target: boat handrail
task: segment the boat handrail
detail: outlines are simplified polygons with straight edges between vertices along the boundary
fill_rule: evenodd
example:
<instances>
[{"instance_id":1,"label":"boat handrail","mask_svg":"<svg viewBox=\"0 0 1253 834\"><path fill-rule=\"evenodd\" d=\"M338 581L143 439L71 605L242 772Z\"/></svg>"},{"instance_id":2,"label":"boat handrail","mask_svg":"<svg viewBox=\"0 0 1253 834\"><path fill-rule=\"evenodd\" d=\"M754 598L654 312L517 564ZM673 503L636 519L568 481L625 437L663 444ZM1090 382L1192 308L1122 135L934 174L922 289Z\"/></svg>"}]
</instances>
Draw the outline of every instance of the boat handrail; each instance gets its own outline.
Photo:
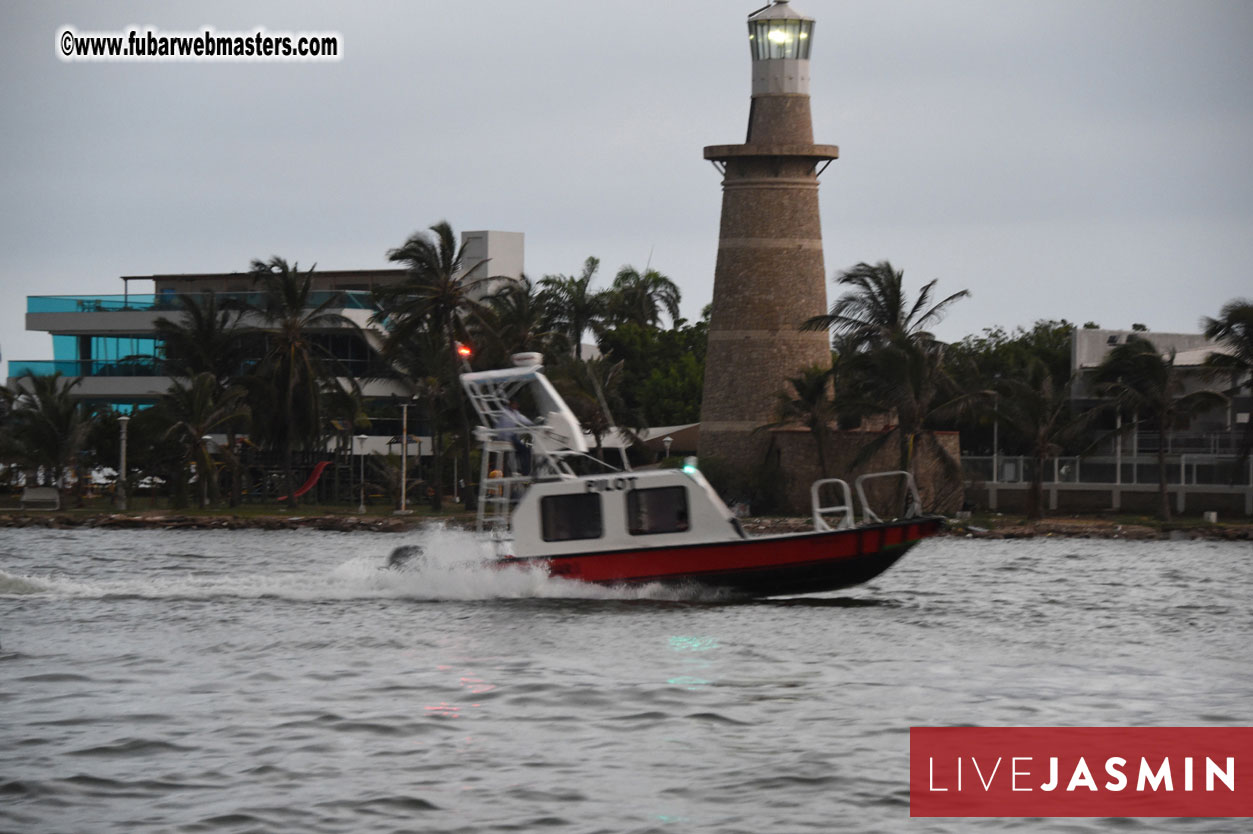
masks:
<instances>
[{"instance_id":1,"label":"boat handrail","mask_svg":"<svg viewBox=\"0 0 1253 834\"><path fill-rule=\"evenodd\" d=\"M912 473L904 470L890 470L881 472L863 474L855 479L855 489L863 510L863 523L882 523L883 521L872 509L866 498L864 486L864 482L871 479L890 477L903 477L906 485L909 501L905 508L904 517L909 518L922 516L922 503Z\"/></svg>"},{"instance_id":2,"label":"boat handrail","mask_svg":"<svg viewBox=\"0 0 1253 834\"><path fill-rule=\"evenodd\" d=\"M588 453L571 450L555 453L549 453L558 455L564 460L568 460L578 458L586 458L611 473L626 471Z\"/></svg>"},{"instance_id":3,"label":"boat handrail","mask_svg":"<svg viewBox=\"0 0 1253 834\"><path fill-rule=\"evenodd\" d=\"M816 480L811 486L811 501L814 530L820 532L824 532L836 529L849 529L855 525L855 511L852 500L849 485L843 479L833 478ZM826 506L820 506L820 492L822 487L829 484L838 485L842 495L843 503ZM827 521L824 516L829 513L841 513L843 517L834 529Z\"/></svg>"}]
</instances>

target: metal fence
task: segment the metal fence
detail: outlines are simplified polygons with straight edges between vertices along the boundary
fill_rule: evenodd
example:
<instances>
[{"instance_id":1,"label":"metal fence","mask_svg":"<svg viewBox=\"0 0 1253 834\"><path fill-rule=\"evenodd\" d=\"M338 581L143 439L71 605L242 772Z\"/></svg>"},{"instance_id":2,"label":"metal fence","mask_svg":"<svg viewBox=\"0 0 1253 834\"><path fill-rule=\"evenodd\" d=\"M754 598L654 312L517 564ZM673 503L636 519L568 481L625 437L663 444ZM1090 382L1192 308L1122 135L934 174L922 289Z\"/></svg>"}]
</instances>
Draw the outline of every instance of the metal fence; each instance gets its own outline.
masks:
<instances>
[{"instance_id":1,"label":"metal fence","mask_svg":"<svg viewBox=\"0 0 1253 834\"><path fill-rule=\"evenodd\" d=\"M52 296L27 296L27 313L108 312L157 310L162 311L177 311L182 309L183 303L176 293ZM375 306L371 292L343 290L339 291L314 291L310 293L309 306L315 307L334 297L339 299L339 308L375 310ZM219 305L230 303L242 306L247 305L262 306L266 297L261 292L215 292Z\"/></svg>"},{"instance_id":2,"label":"metal fence","mask_svg":"<svg viewBox=\"0 0 1253 834\"><path fill-rule=\"evenodd\" d=\"M1154 485L1159 483L1159 462L1156 454L1148 455L1096 456L1062 456L1045 459L1042 482L1049 484ZM1167 454L1165 468L1167 484L1191 486L1248 486L1253 484L1253 457L1241 462L1237 456L1202 453ZM1033 457L996 455L992 456L962 456L963 473L966 480L1009 485L1031 483L1038 462Z\"/></svg>"}]
</instances>

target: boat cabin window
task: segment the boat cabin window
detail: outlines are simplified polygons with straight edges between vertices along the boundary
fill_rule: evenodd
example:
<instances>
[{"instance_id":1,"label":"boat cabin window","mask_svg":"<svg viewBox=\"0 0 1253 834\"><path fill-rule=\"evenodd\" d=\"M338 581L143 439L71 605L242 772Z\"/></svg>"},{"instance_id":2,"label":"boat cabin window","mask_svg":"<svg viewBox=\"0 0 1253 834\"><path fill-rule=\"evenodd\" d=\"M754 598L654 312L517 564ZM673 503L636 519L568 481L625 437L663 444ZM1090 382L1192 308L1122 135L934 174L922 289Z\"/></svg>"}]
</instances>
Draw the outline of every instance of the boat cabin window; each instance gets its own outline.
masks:
<instances>
[{"instance_id":1,"label":"boat cabin window","mask_svg":"<svg viewBox=\"0 0 1253 834\"><path fill-rule=\"evenodd\" d=\"M630 490L627 495L628 530L631 535L643 535L682 532L689 530L689 511L686 488L681 486Z\"/></svg>"},{"instance_id":2,"label":"boat cabin window","mask_svg":"<svg viewBox=\"0 0 1253 834\"><path fill-rule=\"evenodd\" d=\"M600 495L595 493L578 493L579 494L545 496L541 500L542 540L549 542L600 538L604 535Z\"/></svg>"}]
</instances>

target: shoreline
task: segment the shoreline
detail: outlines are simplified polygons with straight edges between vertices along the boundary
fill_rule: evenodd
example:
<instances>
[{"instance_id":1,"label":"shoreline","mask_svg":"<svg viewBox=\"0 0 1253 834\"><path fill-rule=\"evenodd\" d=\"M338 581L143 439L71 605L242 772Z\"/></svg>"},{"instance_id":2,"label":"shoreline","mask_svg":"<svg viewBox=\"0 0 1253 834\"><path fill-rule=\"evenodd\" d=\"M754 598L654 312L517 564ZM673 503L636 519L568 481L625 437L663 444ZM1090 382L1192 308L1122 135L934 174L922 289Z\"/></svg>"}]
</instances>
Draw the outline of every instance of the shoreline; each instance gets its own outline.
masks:
<instances>
[{"instance_id":1,"label":"shoreline","mask_svg":"<svg viewBox=\"0 0 1253 834\"><path fill-rule=\"evenodd\" d=\"M244 515L225 513L203 514L161 510L133 513L9 510L0 510L0 528L97 529L295 530L300 529L340 532L410 532L433 524L471 530L475 519L469 514L395 516L389 515L345 515L318 513L306 515ZM981 516L973 520L950 520L942 536L980 539L1087 538L1141 540L1184 540L1253 541L1253 522L1205 523L1191 518L1167 523L1146 519L1086 517L1047 518L1032 522L1017 516ZM750 536L812 531L812 522L809 518L751 517L742 519L743 528Z\"/></svg>"}]
</instances>

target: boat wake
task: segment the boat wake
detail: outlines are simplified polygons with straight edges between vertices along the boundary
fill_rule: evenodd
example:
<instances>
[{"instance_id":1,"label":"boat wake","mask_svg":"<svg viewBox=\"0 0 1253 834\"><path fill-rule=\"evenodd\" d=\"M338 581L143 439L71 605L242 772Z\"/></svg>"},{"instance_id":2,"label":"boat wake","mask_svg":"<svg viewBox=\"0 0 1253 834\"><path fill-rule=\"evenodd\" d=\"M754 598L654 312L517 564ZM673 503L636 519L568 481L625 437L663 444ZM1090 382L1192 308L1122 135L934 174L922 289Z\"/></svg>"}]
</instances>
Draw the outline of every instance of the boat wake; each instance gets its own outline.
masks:
<instances>
[{"instance_id":1,"label":"boat wake","mask_svg":"<svg viewBox=\"0 0 1253 834\"><path fill-rule=\"evenodd\" d=\"M490 544L469 531L431 527L406 536L386 552L357 552L345 561L284 565L274 572L259 573L232 571L232 554L170 555L179 564L156 564L144 575L113 578L82 576L65 570L43 575L17 575L0 570L0 597L25 597L41 595L63 598L120 599L275 599L301 601L368 599L408 599L418 601L461 601L507 599L541 599L714 601L721 598L707 589L655 586L605 587L551 577L540 567L502 566L494 559ZM403 547L410 556L399 565L388 555Z\"/></svg>"}]
</instances>

